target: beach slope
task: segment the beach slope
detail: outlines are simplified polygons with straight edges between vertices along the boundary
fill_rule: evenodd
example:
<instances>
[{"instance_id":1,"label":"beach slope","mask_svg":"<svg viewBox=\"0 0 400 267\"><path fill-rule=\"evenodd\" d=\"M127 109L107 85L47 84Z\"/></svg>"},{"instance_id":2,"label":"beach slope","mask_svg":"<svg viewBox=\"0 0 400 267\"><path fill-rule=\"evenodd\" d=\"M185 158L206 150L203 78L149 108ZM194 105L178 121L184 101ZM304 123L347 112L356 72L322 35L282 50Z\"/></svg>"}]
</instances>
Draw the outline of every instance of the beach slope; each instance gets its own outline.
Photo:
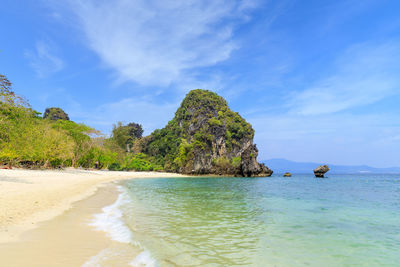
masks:
<instances>
[{"instance_id":1,"label":"beach slope","mask_svg":"<svg viewBox=\"0 0 400 267\"><path fill-rule=\"evenodd\" d=\"M35 227L39 222L51 219L69 209L74 202L81 200L93 194L101 186L113 181L137 178L176 177L184 176L178 174L154 172L121 172L99 171L91 171L72 169L59 171L55 170L0 170L0 243L15 241L22 233Z\"/></svg>"}]
</instances>

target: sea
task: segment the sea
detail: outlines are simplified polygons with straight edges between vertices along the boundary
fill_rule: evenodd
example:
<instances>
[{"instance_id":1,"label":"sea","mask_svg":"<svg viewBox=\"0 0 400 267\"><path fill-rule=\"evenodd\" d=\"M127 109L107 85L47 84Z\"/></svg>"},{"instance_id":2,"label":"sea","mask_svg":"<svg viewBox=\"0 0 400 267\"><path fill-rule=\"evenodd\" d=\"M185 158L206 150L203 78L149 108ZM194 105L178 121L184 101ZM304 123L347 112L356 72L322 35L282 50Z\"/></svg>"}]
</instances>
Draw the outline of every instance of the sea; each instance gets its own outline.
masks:
<instances>
[{"instance_id":1,"label":"sea","mask_svg":"<svg viewBox=\"0 0 400 267\"><path fill-rule=\"evenodd\" d=\"M101 252L87 261L84 266L108 266L105 262L115 257L126 258L128 266L313 266L400 266L400 174L363 174L333 175L328 174L326 178L316 178L312 175L296 174L289 178L285 178L280 175L262 178L217 177L134 179L123 182L118 186L119 196L116 202L104 208L102 213L94 215L90 225L98 230L105 231L110 238L121 245Z\"/></svg>"}]
</instances>

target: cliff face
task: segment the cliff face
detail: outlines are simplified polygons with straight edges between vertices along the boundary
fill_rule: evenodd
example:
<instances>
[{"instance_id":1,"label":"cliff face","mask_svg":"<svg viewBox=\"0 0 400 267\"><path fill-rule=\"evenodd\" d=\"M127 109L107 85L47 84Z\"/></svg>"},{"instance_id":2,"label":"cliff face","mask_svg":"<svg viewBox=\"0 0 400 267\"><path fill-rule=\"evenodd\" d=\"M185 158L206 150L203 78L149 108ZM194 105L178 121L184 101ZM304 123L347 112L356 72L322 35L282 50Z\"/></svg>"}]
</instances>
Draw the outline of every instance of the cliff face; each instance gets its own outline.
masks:
<instances>
[{"instance_id":1,"label":"cliff face","mask_svg":"<svg viewBox=\"0 0 400 267\"><path fill-rule=\"evenodd\" d=\"M157 130L144 140L143 145L144 152L154 156L161 165L167 170L190 174L223 174L247 176L270 176L273 172L257 161L258 150L253 142L254 132L252 126L243 119L238 113L231 111L223 98L210 91L198 89L188 93L174 117L164 129Z\"/></svg>"}]
</instances>

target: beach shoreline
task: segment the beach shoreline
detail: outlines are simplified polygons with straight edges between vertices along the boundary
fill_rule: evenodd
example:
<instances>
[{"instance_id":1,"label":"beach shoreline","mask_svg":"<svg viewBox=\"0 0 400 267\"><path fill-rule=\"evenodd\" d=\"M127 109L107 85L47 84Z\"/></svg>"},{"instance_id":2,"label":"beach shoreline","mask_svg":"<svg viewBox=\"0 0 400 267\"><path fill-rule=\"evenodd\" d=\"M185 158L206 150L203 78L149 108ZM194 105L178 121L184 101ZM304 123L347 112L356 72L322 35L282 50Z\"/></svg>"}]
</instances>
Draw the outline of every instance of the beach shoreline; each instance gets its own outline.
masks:
<instances>
[{"instance_id":1,"label":"beach shoreline","mask_svg":"<svg viewBox=\"0 0 400 267\"><path fill-rule=\"evenodd\" d=\"M37 227L25 231L19 235L17 240L11 240L5 243L0 243L0 257L4 266L38 266L42 267L47 266L51 267L84 266L97 266L94 264L88 264L97 260L96 255L101 254L101 251L117 246L123 246L109 238L108 233L104 231L100 231L95 228L91 224L95 219L96 214L101 214L104 208L115 203L119 196L118 185L112 183L108 183L96 190L95 194L71 204L71 208L63 212L63 213L48 220L37 223ZM121 264L121 266L128 266L128 264Z\"/></svg>"},{"instance_id":2,"label":"beach shoreline","mask_svg":"<svg viewBox=\"0 0 400 267\"><path fill-rule=\"evenodd\" d=\"M0 170L0 243L6 243L18 241L23 233L37 227L39 223L50 220L70 209L75 202L85 199L91 196L101 187L103 187L110 183L130 179L181 177L187 176L173 173L151 172L95 171L89 171L77 169L55 170L32 170L15 169L11 170Z\"/></svg>"}]
</instances>

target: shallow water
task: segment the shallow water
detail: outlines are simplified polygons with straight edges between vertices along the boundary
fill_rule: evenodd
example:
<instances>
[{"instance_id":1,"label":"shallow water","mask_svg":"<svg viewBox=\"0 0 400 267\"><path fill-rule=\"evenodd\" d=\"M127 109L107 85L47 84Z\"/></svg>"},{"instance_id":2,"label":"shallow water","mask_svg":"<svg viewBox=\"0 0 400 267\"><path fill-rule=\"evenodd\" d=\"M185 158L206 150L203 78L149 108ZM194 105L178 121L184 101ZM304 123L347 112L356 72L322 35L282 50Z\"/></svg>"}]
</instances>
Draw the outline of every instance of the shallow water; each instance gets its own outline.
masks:
<instances>
[{"instance_id":1,"label":"shallow water","mask_svg":"<svg viewBox=\"0 0 400 267\"><path fill-rule=\"evenodd\" d=\"M295 175L290 178L276 177L266 178L193 178L161 179L137 179L124 182L125 197L129 199L119 206L125 226L130 229L132 236L132 246L140 247L141 253L130 263L135 266L400 266L400 175L331 175L325 179L318 179L308 175Z\"/></svg>"}]
</instances>

